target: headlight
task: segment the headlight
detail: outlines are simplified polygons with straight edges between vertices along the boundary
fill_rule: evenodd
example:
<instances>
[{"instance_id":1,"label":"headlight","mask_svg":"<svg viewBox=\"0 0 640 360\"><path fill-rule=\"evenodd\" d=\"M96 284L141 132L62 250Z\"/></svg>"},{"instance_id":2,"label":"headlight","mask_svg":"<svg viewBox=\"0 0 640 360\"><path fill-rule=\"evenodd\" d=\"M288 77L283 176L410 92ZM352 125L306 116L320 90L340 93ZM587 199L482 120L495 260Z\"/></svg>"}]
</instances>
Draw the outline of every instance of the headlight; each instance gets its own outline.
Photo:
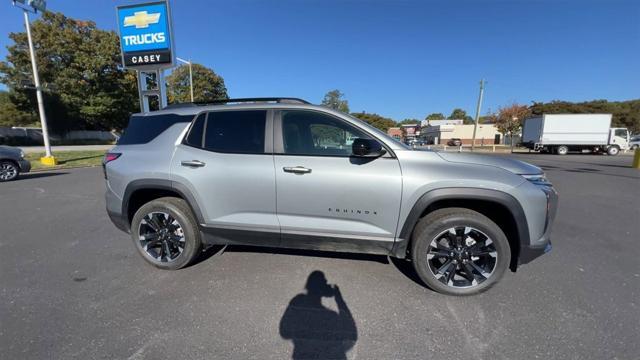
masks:
<instances>
[{"instance_id":1,"label":"headlight","mask_svg":"<svg viewBox=\"0 0 640 360\"><path fill-rule=\"evenodd\" d=\"M20 153L20 157L23 158L25 157L25 155L24 151L21 150Z\"/></svg>"},{"instance_id":2,"label":"headlight","mask_svg":"<svg viewBox=\"0 0 640 360\"><path fill-rule=\"evenodd\" d=\"M526 179L534 184L539 185L547 186L551 186L551 184L547 179L545 174L541 174L532 174L534 175L526 174L521 175Z\"/></svg>"}]
</instances>

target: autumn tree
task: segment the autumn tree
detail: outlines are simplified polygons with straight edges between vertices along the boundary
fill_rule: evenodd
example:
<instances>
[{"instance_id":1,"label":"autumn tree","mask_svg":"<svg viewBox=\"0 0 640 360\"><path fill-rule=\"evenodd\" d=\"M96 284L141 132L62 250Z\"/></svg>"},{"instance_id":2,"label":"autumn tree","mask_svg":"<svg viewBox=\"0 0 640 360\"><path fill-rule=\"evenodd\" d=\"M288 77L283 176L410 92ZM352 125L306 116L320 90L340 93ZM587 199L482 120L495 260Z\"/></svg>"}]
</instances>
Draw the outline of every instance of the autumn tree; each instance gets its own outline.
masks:
<instances>
[{"instance_id":1,"label":"autumn tree","mask_svg":"<svg viewBox=\"0 0 640 360\"><path fill-rule=\"evenodd\" d=\"M504 135L509 135L511 140L511 149L513 152L513 136L519 134L524 120L531 115L531 111L526 105L522 105L515 103L508 106L499 108L496 118L496 126L499 132L500 132Z\"/></svg>"},{"instance_id":2,"label":"autumn tree","mask_svg":"<svg viewBox=\"0 0 640 360\"><path fill-rule=\"evenodd\" d=\"M367 113L363 111L359 113L352 113L351 115L385 132L391 127L395 127L397 122L392 119L387 118L377 114L373 113Z\"/></svg>"}]
</instances>

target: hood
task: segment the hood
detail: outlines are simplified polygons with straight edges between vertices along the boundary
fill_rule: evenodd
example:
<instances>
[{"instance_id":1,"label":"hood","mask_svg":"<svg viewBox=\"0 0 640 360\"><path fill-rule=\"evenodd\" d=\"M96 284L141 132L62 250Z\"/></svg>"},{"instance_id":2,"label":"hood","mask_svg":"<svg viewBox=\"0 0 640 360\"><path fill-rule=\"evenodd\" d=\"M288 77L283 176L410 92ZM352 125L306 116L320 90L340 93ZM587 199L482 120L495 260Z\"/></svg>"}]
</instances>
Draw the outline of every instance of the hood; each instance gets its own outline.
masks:
<instances>
[{"instance_id":1,"label":"hood","mask_svg":"<svg viewBox=\"0 0 640 360\"><path fill-rule=\"evenodd\" d=\"M447 161L457 163L466 163L479 165L492 166L501 168L516 174L542 174L543 172L540 168L531 164L521 161L502 157L463 153L458 153L436 152L440 157Z\"/></svg>"},{"instance_id":2,"label":"hood","mask_svg":"<svg viewBox=\"0 0 640 360\"><path fill-rule=\"evenodd\" d=\"M19 155L21 153L21 149L13 147L2 145L0 145L0 153L11 154L15 154Z\"/></svg>"}]
</instances>

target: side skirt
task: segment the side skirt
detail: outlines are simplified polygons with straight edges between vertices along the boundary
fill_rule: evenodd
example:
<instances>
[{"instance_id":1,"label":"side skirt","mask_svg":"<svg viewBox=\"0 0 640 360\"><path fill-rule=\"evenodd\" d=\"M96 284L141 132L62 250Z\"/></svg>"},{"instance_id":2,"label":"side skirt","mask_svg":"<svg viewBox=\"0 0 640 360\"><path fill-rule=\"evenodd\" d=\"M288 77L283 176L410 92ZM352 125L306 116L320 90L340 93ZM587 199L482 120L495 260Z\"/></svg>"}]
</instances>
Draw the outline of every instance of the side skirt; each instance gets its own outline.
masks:
<instances>
[{"instance_id":1,"label":"side skirt","mask_svg":"<svg viewBox=\"0 0 640 360\"><path fill-rule=\"evenodd\" d=\"M201 231L204 243L215 245L244 245L283 248L341 252L387 255L391 254L394 243L393 239L359 236L337 236L322 234L296 232L284 233L268 230L254 230L201 226Z\"/></svg>"}]
</instances>

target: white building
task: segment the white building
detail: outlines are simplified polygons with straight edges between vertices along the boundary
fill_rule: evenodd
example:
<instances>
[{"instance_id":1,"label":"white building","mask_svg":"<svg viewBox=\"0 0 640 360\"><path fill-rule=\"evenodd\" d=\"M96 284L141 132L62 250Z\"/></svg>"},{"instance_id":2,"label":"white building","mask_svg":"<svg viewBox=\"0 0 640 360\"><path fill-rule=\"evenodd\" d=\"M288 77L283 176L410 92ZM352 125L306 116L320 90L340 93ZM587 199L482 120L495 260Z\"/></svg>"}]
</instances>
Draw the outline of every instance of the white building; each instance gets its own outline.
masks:
<instances>
[{"instance_id":1,"label":"white building","mask_svg":"<svg viewBox=\"0 0 640 360\"><path fill-rule=\"evenodd\" d=\"M469 125L459 124L445 124L443 125L428 126L423 128L421 134L428 142L436 144L446 144L451 139L456 138L461 140L463 144L470 145L472 142L474 127L473 123ZM502 144L502 136L498 131L494 124L478 124L476 135L476 145L483 145Z\"/></svg>"}]
</instances>

